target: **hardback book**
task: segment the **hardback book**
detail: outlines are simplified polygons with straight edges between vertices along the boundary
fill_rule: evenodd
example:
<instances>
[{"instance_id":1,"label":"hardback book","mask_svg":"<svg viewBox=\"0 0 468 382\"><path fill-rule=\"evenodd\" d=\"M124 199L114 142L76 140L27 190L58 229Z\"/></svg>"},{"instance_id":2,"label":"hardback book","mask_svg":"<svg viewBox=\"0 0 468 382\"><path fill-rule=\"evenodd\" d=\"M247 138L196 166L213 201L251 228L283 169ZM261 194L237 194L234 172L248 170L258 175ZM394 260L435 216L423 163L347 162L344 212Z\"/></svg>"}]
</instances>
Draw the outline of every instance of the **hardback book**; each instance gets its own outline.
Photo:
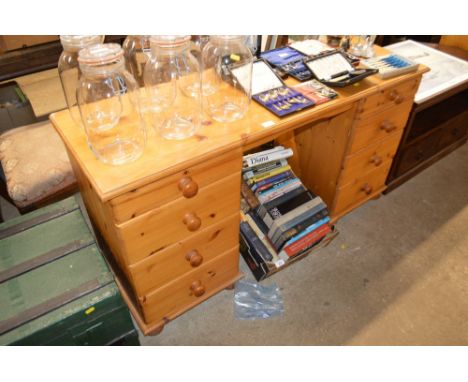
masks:
<instances>
[{"instance_id":1,"label":"hardback book","mask_svg":"<svg viewBox=\"0 0 468 382\"><path fill-rule=\"evenodd\" d=\"M301 186L290 191L284 194L277 198L263 204L259 204L258 208L256 210L259 217L263 219L267 212L269 210L280 204L285 202L306 191L308 190L302 185Z\"/></svg>"},{"instance_id":2,"label":"hardback book","mask_svg":"<svg viewBox=\"0 0 468 382\"><path fill-rule=\"evenodd\" d=\"M310 248L315 244L328 233L331 231L329 224L325 224L318 227L318 228L302 237L298 240L292 243L287 246L283 247L279 255L281 257L285 255L292 257Z\"/></svg>"},{"instance_id":3,"label":"hardback book","mask_svg":"<svg viewBox=\"0 0 468 382\"><path fill-rule=\"evenodd\" d=\"M315 230L321 226L330 222L330 218L328 216L324 218L319 220L306 228L306 229L294 236L292 238L285 242L284 247L285 247L291 244L300 239L309 233Z\"/></svg>"},{"instance_id":4,"label":"hardback book","mask_svg":"<svg viewBox=\"0 0 468 382\"><path fill-rule=\"evenodd\" d=\"M292 227L299 222L305 220L309 217L312 216L320 210L326 207L322 200L318 195L316 197L303 204L284 215L270 221L268 218L264 220L269 228L268 236L274 241L281 233L286 231Z\"/></svg>"},{"instance_id":5,"label":"hardback book","mask_svg":"<svg viewBox=\"0 0 468 382\"><path fill-rule=\"evenodd\" d=\"M289 165L286 165L269 171L258 174L248 179L247 182L248 185L251 185L255 183L278 174L282 173L291 169Z\"/></svg>"},{"instance_id":6,"label":"hardback book","mask_svg":"<svg viewBox=\"0 0 468 382\"><path fill-rule=\"evenodd\" d=\"M298 178L294 178L286 181L276 188L267 191L258 195L258 199L261 204L265 203L279 197L293 189L297 188L302 186L302 182Z\"/></svg>"},{"instance_id":7,"label":"hardback book","mask_svg":"<svg viewBox=\"0 0 468 382\"><path fill-rule=\"evenodd\" d=\"M274 258L262 241L257 235L256 233L247 221L241 221L240 226L240 231L249 244L249 246L253 248L265 261L270 261Z\"/></svg>"},{"instance_id":8,"label":"hardback book","mask_svg":"<svg viewBox=\"0 0 468 382\"><path fill-rule=\"evenodd\" d=\"M292 149L284 149L282 150L276 151L268 153L261 153L261 152L256 155L249 157L243 159L243 167L246 168L254 167L262 164L279 160L284 159L291 157L293 153Z\"/></svg>"},{"instance_id":9,"label":"hardback book","mask_svg":"<svg viewBox=\"0 0 468 382\"><path fill-rule=\"evenodd\" d=\"M304 191L296 196L280 204L275 206L267 211L267 212L263 219L266 225L270 228L272 225L274 220L276 220L292 211L296 208L314 199L314 195L308 191Z\"/></svg>"},{"instance_id":10,"label":"hardback book","mask_svg":"<svg viewBox=\"0 0 468 382\"><path fill-rule=\"evenodd\" d=\"M243 172L243 177L244 179L248 179L256 175L261 174L261 173L270 171L283 166L286 166L288 163L286 159L279 159L281 160L266 163L261 165L250 168L246 171Z\"/></svg>"},{"instance_id":11,"label":"hardback book","mask_svg":"<svg viewBox=\"0 0 468 382\"><path fill-rule=\"evenodd\" d=\"M276 258L276 251L273 247L268 238L265 232L260 228L261 224L258 220L253 218L252 214L245 214L245 220L250 226L266 248L271 256L265 259L269 261L272 261L275 256Z\"/></svg>"},{"instance_id":12,"label":"hardback book","mask_svg":"<svg viewBox=\"0 0 468 382\"><path fill-rule=\"evenodd\" d=\"M255 192L258 188L269 185L270 184L274 182L280 181L287 178L293 177L295 176L292 171L286 171L281 173L254 183L254 184L250 185L250 188Z\"/></svg>"},{"instance_id":13,"label":"hardback book","mask_svg":"<svg viewBox=\"0 0 468 382\"><path fill-rule=\"evenodd\" d=\"M274 247L277 251L281 250L285 243L290 239L308 228L311 225L320 220L328 216L329 212L327 208L323 205L319 207L318 206L319 210L304 220L296 219L292 221L289 228L285 230L277 230L275 238L273 240L270 236L270 241L272 242Z\"/></svg>"},{"instance_id":14,"label":"hardback book","mask_svg":"<svg viewBox=\"0 0 468 382\"><path fill-rule=\"evenodd\" d=\"M255 191L254 192L256 196L257 196L268 191L279 187L285 182L294 179L296 179L296 176L290 171L289 170L289 175L286 177L281 178L283 179L274 180L269 183L263 184L262 186L256 187Z\"/></svg>"}]
</instances>

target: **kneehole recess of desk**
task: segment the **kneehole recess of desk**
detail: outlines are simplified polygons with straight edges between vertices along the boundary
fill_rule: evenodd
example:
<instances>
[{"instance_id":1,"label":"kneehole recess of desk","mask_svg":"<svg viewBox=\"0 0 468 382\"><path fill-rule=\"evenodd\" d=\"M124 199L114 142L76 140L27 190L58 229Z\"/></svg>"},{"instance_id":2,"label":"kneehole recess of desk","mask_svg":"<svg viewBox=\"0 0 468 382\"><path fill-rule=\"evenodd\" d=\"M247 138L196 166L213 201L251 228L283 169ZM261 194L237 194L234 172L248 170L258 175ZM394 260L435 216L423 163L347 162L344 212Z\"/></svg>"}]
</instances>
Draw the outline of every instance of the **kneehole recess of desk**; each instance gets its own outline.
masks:
<instances>
[{"instance_id":1,"label":"kneehole recess of desk","mask_svg":"<svg viewBox=\"0 0 468 382\"><path fill-rule=\"evenodd\" d=\"M127 301L144 334L157 333L171 320L215 294L234 284L242 275L239 271L239 241L241 166L243 153L272 140L294 150L290 165L308 188L323 199L330 209L332 224L348 212L379 195L384 189L387 176L422 75L429 70L420 64L418 71L385 80L372 75L354 86L339 89L337 99L280 119L252 101L246 116L241 120L227 125L212 121L203 125L194 137L183 141L168 141L158 136L152 129L148 129L148 142L144 154L135 162L119 166L109 166L98 161L89 149L84 132L75 125L67 110L52 114L50 118L64 142L88 212L94 224L104 239L124 276L129 287L121 294L133 297L133 302ZM298 82L290 78L287 83L292 86ZM386 51L377 47L379 55Z\"/></svg>"}]
</instances>

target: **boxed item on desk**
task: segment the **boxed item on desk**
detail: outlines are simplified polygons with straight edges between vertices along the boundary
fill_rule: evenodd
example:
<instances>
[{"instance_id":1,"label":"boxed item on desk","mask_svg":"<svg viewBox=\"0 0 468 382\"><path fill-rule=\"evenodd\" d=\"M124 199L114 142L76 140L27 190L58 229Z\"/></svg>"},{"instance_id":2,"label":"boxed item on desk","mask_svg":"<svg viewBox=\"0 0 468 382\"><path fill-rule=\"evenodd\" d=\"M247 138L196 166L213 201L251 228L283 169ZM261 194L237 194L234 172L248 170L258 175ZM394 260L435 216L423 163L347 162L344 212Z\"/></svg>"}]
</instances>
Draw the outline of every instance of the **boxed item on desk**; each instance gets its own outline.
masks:
<instances>
[{"instance_id":1,"label":"boxed item on desk","mask_svg":"<svg viewBox=\"0 0 468 382\"><path fill-rule=\"evenodd\" d=\"M306 66L310 69L316 79L329 86L336 87L343 87L357 82L365 78L378 72L378 69L359 69L354 67L348 60L342 52L338 51L331 52L326 52L323 54L309 59L305 61Z\"/></svg>"},{"instance_id":2,"label":"boxed item on desk","mask_svg":"<svg viewBox=\"0 0 468 382\"><path fill-rule=\"evenodd\" d=\"M380 56L367 59L362 61L362 65L366 68L377 69L379 77L384 79L393 77L408 73L417 71L419 64L405 57L395 54L389 54L391 55Z\"/></svg>"},{"instance_id":3,"label":"boxed item on desk","mask_svg":"<svg viewBox=\"0 0 468 382\"><path fill-rule=\"evenodd\" d=\"M325 85L314 79L294 86L294 89L299 91L303 94L308 98L314 101L316 105L319 105L337 97L338 93L333 90Z\"/></svg>"},{"instance_id":4,"label":"boxed item on desk","mask_svg":"<svg viewBox=\"0 0 468 382\"><path fill-rule=\"evenodd\" d=\"M260 53L260 57L264 59L274 66L279 68L294 78L300 81L305 81L312 78L312 74L309 69L305 66L303 61L307 56L295 49L289 46L286 46Z\"/></svg>"},{"instance_id":5,"label":"boxed item on desk","mask_svg":"<svg viewBox=\"0 0 468 382\"><path fill-rule=\"evenodd\" d=\"M252 78L252 98L277 116L282 117L303 109L315 105L314 101L310 100L299 92L285 85L284 83L268 64L265 60L259 59L253 63ZM244 88L248 88L246 81L248 81L248 77L245 72L249 69L245 64L240 66L230 66L231 75L238 80Z\"/></svg>"}]
</instances>

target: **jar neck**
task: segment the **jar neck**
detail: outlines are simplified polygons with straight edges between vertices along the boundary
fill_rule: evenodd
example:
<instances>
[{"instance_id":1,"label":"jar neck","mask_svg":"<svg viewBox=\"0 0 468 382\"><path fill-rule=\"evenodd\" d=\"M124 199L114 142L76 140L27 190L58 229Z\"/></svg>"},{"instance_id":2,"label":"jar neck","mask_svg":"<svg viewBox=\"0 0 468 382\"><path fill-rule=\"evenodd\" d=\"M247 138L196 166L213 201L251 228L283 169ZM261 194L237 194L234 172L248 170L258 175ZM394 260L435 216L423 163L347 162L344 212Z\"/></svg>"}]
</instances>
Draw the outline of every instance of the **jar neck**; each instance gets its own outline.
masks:
<instances>
[{"instance_id":1,"label":"jar neck","mask_svg":"<svg viewBox=\"0 0 468 382\"><path fill-rule=\"evenodd\" d=\"M80 67L81 70L84 75L90 77L103 77L108 76L114 73L125 69L124 60L120 58L120 60L113 62L105 64L95 65L85 65L81 64Z\"/></svg>"},{"instance_id":2,"label":"jar neck","mask_svg":"<svg viewBox=\"0 0 468 382\"><path fill-rule=\"evenodd\" d=\"M172 56L176 56L181 54L186 50L187 50L190 45L191 41L188 41L180 45L173 47L163 47L158 45L152 44L151 47L151 52L155 55Z\"/></svg>"}]
</instances>

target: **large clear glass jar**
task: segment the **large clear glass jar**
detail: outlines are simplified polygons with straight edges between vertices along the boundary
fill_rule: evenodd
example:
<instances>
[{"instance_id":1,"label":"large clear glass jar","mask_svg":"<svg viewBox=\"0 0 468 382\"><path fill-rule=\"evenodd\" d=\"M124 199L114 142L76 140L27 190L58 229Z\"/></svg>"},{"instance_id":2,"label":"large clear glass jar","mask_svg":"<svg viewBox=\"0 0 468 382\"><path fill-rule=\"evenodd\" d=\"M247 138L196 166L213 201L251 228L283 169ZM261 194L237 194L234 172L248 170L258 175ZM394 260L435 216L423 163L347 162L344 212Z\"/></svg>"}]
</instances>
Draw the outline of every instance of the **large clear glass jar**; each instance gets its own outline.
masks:
<instances>
[{"instance_id":1,"label":"large clear glass jar","mask_svg":"<svg viewBox=\"0 0 468 382\"><path fill-rule=\"evenodd\" d=\"M105 40L103 35L61 35L60 38L63 50L58 62L58 70L68 108L74 121L79 125L81 125L81 119L77 104L76 95L76 90L80 74L78 62L78 54L80 50L91 45L101 43Z\"/></svg>"},{"instance_id":2,"label":"large clear glass jar","mask_svg":"<svg viewBox=\"0 0 468 382\"><path fill-rule=\"evenodd\" d=\"M80 50L78 59L81 74L77 90L77 99L89 146L99 160L109 164L118 165L135 160L142 154L146 141L145 129L140 116L139 87L132 75L126 70L124 60L124 53L119 44L99 44Z\"/></svg>"},{"instance_id":3,"label":"large clear glass jar","mask_svg":"<svg viewBox=\"0 0 468 382\"><path fill-rule=\"evenodd\" d=\"M145 65L144 77L146 96L149 101L150 107L149 111L151 124L159 131L162 136L168 139L183 139L191 137L200 126L202 114L201 109L201 98L200 93L201 79L198 61L192 53L193 46L190 40L190 36L152 36L150 40L152 53L150 61Z\"/></svg>"},{"instance_id":4,"label":"large clear glass jar","mask_svg":"<svg viewBox=\"0 0 468 382\"><path fill-rule=\"evenodd\" d=\"M127 70L132 74L140 86L144 86L143 76L144 68L145 64L149 59L151 53L150 44L150 35L130 35L126 37L122 46L124 51L125 61Z\"/></svg>"},{"instance_id":5,"label":"large clear glass jar","mask_svg":"<svg viewBox=\"0 0 468 382\"><path fill-rule=\"evenodd\" d=\"M232 122L241 119L247 112L250 104L251 96L251 89L253 58L252 53L246 45L244 36L236 35L225 35L223 36L212 36L203 49L202 54L202 67L203 109L215 120L221 122ZM237 73L243 78L236 78L231 75L229 68L234 66L244 68Z\"/></svg>"}]
</instances>

